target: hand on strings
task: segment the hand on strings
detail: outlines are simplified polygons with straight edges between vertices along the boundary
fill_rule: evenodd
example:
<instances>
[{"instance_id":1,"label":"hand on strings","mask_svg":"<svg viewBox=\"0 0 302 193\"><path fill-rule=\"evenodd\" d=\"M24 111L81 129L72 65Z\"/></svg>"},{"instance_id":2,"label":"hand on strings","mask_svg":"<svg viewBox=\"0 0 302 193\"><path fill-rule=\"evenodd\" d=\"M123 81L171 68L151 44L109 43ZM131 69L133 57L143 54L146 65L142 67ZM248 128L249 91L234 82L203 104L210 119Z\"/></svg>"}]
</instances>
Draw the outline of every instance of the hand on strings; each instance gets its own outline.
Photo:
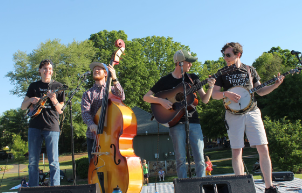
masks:
<instances>
[{"instance_id":1,"label":"hand on strings","mask_svg":"<svg viewBox=\"0 0 302 193\"><path fill-rule=\"evenodd\" d=\"M32 104L36 104L39 100L39 98L37 97L32 97L31 96L30 101Z\"/></svg>"},{"instance_id":2,"label":"hand on strings","mask_svg":"<svg viewBox=\"0 0 302 193\"><path fill-rule=\"evenodd\" d=\"M96 134L98 127L98 125L94 124L93 124L89 126L90 131Z\"/></svg>"},{"instance_id":3,"label":"hand on strings","mask_svg":"<svg viewBox=\"0 0 302 193\"><path fill-rule=\"evenodd\" d=\"M115 80L117 78L115 69L109 64L108 67L109 72L110 71L112 79Z\"/></svg>"},{"instance_id":4,"label":"hand on strings","mask_svg":"<svg viewBox=\"0 0 302 193\"><path fill-rule=\"evenodd\" d=\"M52 102L56 102L56 93L51 91L49 91L48 90L47 95Z\"/></svg>"},{"instance_id":5,"label":"hand on strings","mask_svg":"<svg viewBox=\"0 0 302 193\"><path fill-rule=\"evenodd\" d=\"M210 74L208 79L207 77L207 80L210 88L211 86L213 88L216 81L216 79L210 77L212 76Z\"/></svg>"},{"instance_id":6,"label":"hand on strings","mask_svg":"<svg viewBox=\"0 0 302 193\"><path fill-rule=\"evenodd\" d=\"M240 95L232 92L225 92L225 96L228 97L228 98L236 103L238 103L241 97Z\"/></svg>"},{"instance_id":7,"label":"hand on strings","mask_svg":"<svg viewBox=\"0 0 302 193\"><path fill-rule=\"evenodd\" d=\"M164 99L161 99L160 102L161 105L168 110L172 108L173 103L168 100Z\"/></svg>"},{"instance_id":8,"label":"hand on strings","mask_svg":"<svg viewBox=\"0 0 302 193\"><path fill-rule=\"evenodd\" d=\"M283 75L281 76L279 72L278 74L278 78L275 82L275 86L276 84L278 88L281 84L282 84L285 77Z\"/></svg>"}]
</instances>

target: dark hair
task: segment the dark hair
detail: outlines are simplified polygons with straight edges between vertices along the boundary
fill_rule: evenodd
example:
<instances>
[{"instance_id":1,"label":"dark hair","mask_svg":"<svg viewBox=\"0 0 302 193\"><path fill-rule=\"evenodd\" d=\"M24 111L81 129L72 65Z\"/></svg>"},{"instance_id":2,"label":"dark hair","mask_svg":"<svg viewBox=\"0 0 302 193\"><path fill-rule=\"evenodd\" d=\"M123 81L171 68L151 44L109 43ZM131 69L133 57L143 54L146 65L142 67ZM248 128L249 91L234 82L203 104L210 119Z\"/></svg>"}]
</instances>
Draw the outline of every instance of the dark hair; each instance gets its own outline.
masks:
<instances>
[{"instance_id":1,"label":"dark hair","mask_svg":"<svg viewBox=\"0 0 302 193\"><path fill-rule=\"evenodd\" d=\"M52 61L48 59L44 59L46 60L42 60L39 65L39 69L40 69L45 65L49 64L53 65Z\"/></svg>"},{"instance_id":2,"label":"dark hair","mask_svg":"<svg viewBox=\"0 0 302 193\"><path fill-rule=\"evenodd\" d=\"M222 49L221 51L223 55L225 51L225 50L230 47L231 48L233 48L233 52L236 56L239 52L240 54L241 52L240 59L243 53L242 45L237 42L238 43L232 42L225 44Z\"/></svg>"}]
</instances>

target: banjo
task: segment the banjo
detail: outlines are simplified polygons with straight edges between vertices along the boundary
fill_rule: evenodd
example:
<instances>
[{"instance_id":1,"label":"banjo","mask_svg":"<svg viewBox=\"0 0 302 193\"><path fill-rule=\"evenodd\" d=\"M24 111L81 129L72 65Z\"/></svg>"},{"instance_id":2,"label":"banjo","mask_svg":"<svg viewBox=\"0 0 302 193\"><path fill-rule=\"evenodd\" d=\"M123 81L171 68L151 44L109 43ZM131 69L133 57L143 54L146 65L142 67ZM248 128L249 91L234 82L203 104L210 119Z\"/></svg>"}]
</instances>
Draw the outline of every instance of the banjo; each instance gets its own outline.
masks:
<instances>
[{"instance_id":1,"label":"banjo","mask_svg":"<svg viewBox=\"0 0 302 193\"><path fill-rule=\"evenodd\" d=\"M224 105L227 110L231 110L229 111L233 114L242 114L244 113L252 107L253 107L254 102L253 101L252 93L253 93L262 88L273 83L274 82L279 78L275 77L270 80L256 87L249 90L245 88L242 86L236 86L229 89L228 90L241 96L241 97L238 102L239 103L236 103L228 98L227 97L223 99ZM284 76L291 74L299 73L302 69L302 67L298 67L282 74Z\"/></svg>"}]
</instances>

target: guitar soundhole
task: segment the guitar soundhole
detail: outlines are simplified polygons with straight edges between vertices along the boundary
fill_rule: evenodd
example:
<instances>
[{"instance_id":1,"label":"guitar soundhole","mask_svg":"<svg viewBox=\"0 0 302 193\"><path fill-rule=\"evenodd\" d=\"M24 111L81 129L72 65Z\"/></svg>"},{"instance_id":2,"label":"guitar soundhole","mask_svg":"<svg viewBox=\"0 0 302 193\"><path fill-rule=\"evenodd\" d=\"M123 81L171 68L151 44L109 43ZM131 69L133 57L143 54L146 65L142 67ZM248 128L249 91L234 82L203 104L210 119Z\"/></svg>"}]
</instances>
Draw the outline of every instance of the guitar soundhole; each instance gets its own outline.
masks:
<instances>
[{"instance_id":1,"label":"guitar soundhole","mask_svg":"<svg viewBox=\"0 0 302 193\"><path fill-rule=\"evenodd\" d=\"M181 93L177 93L175 97L176 101L180 102L180 101L184 100L184 94L180 92Z\"/></svg>"}]
</instances>

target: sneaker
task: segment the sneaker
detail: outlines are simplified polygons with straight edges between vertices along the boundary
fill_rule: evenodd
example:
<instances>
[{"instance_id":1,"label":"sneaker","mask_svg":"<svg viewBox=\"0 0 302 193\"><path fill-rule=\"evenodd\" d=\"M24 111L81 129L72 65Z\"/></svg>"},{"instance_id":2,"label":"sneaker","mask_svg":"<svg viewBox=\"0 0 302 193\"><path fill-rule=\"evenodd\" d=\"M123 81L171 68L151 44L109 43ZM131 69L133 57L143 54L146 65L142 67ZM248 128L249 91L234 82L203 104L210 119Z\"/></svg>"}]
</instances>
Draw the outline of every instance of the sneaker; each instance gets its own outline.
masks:
<instances>
[{"instance_id":1,"label":"sneaker","mask_svg":"<svg viewBox=\"0 0 302 193\"><path fill-rule=\"evenodd\" d=\"M269 187L271 188L265 188L265 193L282 193L280 192L279 192L277 187L273 186Z\"/></svg>"},{"instance_id":2,"label":"sneaker","mask_svg":"<svg viewBox=\"0 0 302 193\"><path fill-rule=\"evenodd\" d=\"M161 180L162 179L158 180L161 181Z\"/></svg>"}]
</instances>

